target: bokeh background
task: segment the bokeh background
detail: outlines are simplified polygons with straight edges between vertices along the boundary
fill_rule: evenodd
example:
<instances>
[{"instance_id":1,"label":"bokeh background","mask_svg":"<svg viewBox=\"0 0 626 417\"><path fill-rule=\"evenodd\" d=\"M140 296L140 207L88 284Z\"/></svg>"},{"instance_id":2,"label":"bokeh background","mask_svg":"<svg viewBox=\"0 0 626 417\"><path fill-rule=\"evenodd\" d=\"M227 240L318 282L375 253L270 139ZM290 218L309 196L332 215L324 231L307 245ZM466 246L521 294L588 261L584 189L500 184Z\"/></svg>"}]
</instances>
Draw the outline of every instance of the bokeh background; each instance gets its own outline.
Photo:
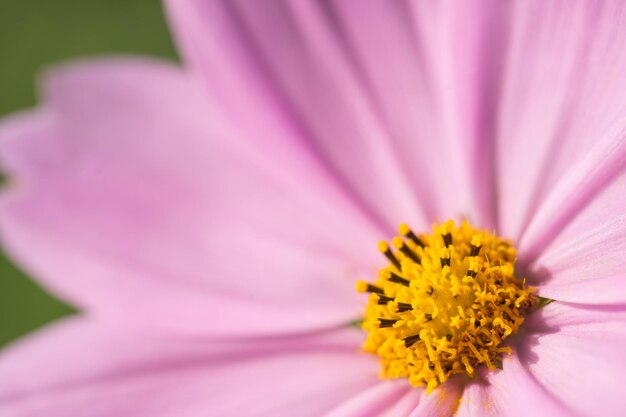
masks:
<instances>
[{"instance_id":1,"label":"bokeh background","mask_svg":"<svg viewBox=\"0 0 626 417\"><path fill-rule=\"evenodd\" d=\"M44 69L74 58L98 55L125 54L136 54L156 56L172 60L177 58L166 24L161 4L158 0L3 0L0 15L0 117L35 105L37 101L36 92L37 75ZM2 252L0 252L0 348L16 338L60 317L75 312L71 307L54 298L32 280Z\"/></svg>"}]
</instances>

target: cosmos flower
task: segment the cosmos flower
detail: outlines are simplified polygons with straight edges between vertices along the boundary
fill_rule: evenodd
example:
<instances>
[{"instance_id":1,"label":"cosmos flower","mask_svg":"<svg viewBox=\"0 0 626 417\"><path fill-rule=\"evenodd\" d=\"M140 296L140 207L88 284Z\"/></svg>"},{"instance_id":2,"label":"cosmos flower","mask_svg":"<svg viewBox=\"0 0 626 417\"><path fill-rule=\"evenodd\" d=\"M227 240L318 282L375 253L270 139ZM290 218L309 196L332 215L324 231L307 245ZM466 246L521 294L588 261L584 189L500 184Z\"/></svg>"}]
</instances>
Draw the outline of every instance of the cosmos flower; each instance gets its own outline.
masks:
<instances>
[{"instance_id":1,"label":"cosmos flower","mask_svg":"<svg viewBox=\"0 0 626 417\"><path fill-rule=\"evenodd\" d=\"M0 159L11 180L0 199L0 228L4 248L49 290L80 308L81 313L13 344L0 355L0 416L452 416L619 416L624 412L623 379L626 374L626 187L626 28L623 2L571 2L231 1L171 0L166 7L183 57L183 66L136 58L84 61L50 72L43 83L40 107L5 120L0 127Z\"/></svg>"}]
</instances>

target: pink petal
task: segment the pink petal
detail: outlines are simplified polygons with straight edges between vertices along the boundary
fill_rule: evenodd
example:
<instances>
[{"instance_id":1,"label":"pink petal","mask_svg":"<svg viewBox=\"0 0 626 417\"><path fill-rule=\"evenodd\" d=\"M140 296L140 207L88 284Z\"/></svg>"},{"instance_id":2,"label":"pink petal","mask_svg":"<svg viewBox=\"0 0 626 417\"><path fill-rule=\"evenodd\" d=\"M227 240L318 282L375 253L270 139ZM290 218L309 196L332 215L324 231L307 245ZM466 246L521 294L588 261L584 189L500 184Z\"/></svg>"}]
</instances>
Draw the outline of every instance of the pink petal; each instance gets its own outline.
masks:
<instances>
[{"instance_id":1,"label":"pink petal","mask_svg":"<svg viewBox=\"0 0 626 417\"><path fill-rule=\"evenodd\" d=\"M460 405L455 415L457 417L482 417L499 416L503 415L492 399L489 384L485 381L474 381L472 382L466 383Z\"/></svg>"},{"instance_id":2,"label":"pink petal","mask_svg":"<svg viewBox=\"0 0 626 417\"><path fill-rule=\"evenodd\" d=\"M577 413L587 416L622 416L626 403L623 393L623 383L626 372L626 311L625 307L599 307L570 305L558 302L554 302L541 310L541 314L533 316L528 325L544 331L526 339L522 352L522 360L529 368L538 381L559 400Z\"/></svg>"},{"instance_id":3,"label":"pink petal","mask_svg":"<svg viewBox=\"0 0 626 417\"><path fill-rule=\"evenodd\" d=\"M481 93L490 76L483 54L489 47L495 18L472 6L463 7L450 3L432 10L414 8L416 23L412 19L412 11L405 3L366 1L354 8L350 1L318 2L268 2L242 1L206 2L191 0L168 2L169 13L186 59L205 79L208 85L228 103L243 125L255 128L259 123L293 125L293 141L306 141L334 173L388 225L394 226L404 219L421 229L431 221L466 215L487 226L492 224L494 198L492 194L491 155L484 150L488 141L484 119L490 112L488 100ZM434 51L421 51L431 35L414 29L425 20L429 29L441 28L436 35ZM439 69L446 72L433 83L431 78ZM272 138L271 146L281 146L280 138Z\"/></svg>"},{"instance_id":4,"label":"pink petal","mask_svg":"<svg viewBox=\"0 0 626 417\"><path fill-rule=\"evenodd\" d=\"M451 379L429 394L423 396L417 407L411 413L408 417L447 417L453 415L457 408L463 391L463 384L461 379Z\"/></svg>"},{"instance_id":5,"label":"pink petal","mask_svg":"<svg viewBox=\"0 0 626 417\"><path fill-rule=\"evenodd\" d=\"M404 396L396 401L389 409L382 413L380 417L408 417L416 408L423 397L424 393L424 389L410 389Z\"/></svg>"},{"instance_id":6,"label":"pink petal","mask_svg":"<svg viewBox=\"0 0 626 417\"><path fill-rule=\"evenodd\" d=\"M247 344L185 342L170 340L147 339L127 331L121 332L85 319L74 319L51 328L12 347L0 357L0 415L15 417L42 415L55 417L162 416L291 416L295 415L317 417L351 396L363 391L377 382L376 373L377 364L369 357L356 352L359 335L355 330L345 330L309 337L263 340Z\"/></svg>"},{"instance_id":7,"label":"pink petal","mask_svg":"<svg viewBox=\"0 0 626 417\"><path fill-rule=\"evenodd\" d=\"M272 148L285 146L306 146L326 164L327 171L333 173L359 200L372 209L372 215L391 231L402 220L422 223L419 206L385 132L343 56L334 48L324 49L326 39L306 39L301 24L289 10L291 3L278 2L248 3L229 2L171 1L168 8L183 52L192 67L204 76L210 89L226 104L242 126L257 140ZM257 137L259 128L271 125L272 130L277 125L290 135Z\"/></svg>"},{"instance_id":8,"label":"pink petal","mask_svg":"<svg viewBox=\"0 0 626 417\"><path fill-rule=\"evenodd\" d=\"M465 2L448 1L430 2L408 1L409 15L415 36L414 43L421 64L426 74L440 128L439 134L429 139L426 146L434 150L435 154L428 157L434 162L430 169L433 176L430 180L445 193L446 211L456 211L483 227L494 228L496 224L495 155L494 146L496 127L494 115L497 111L497 105L502 49L506 39L507 3L481 0ZM414 118L409 108L402 110L398 108L393 110L409 118ZM386 54L380 58L381 65L387 65ZM458 176L453 180L448 178Z\"/></svg>"},{"instance_id":9,"label":"pink petal","mask_svg":"<svg viewBox=\"0 0 626 417\"><path fill-rule=\"evenodd\" d=\"M626 35L626 27L623 23L624 4L617 2L582 2L574 4L554 1L542 2L511 2L507 52L501 85L501 95L498 107L498 167L501 233L520 241L522 259L532 260L620 170L625 158L624 122L626 91L626 48L622 40Z\"/></svg>"},{"instance_id":10,"label":"pink petal","mask_svg":"<svg viewBox=\"0 0 626 417\"><path fill-rule=\"evenodd\" d=\"M624 255L626 248L626 194L625 177L622 175L606 188L586 207L579 214L540 255L531 268L534 275L540 279L539 292L542 296L563 301L600 304L626 304L626 259Z\"/></svg>"},{"instance_id":11,"label":"pink petal","mask_svg":"<svg viewBox=\"0 0 626 417\"><path fill-rule=\"evenodd\" d=\"M567 172L544 201L534 215L533 219L519 242L521 261L526 264L536 259L551 241L605 189L620 175L622 175L626 166L626 125L614 132L610 132L607 136L601 136L596 145L590 148L584 158L576 163L575 168Z\"/></svg>"},{"instance_id":12,"label":"pink petal","mask_svg":"<svg viewBox=\"0 0 626 417\"><path fill-rule=\"evenodd\" d=\"M3 163L14 177L14 186L0 200L0 223L3 239L9 251L49 288L79 306L124 323L213 335L300 331L348 322L360 313L362 300L352 288L358 275L370 276L380 258L374 244L382 235L353 203L302 149L260 148L241 137L206 97L195 82L172 66L143 61L89 62L59 71L46 81L46 105L40 112L5 121L0 130L0 153Z\"/></svg>"},{"instance_id":13,"label":"pink petal","mask_svg":"<svg viewBox=\"0 0 626 417\"><path fill-rule=\"evenodd\" d=\"M328 413L324 414L324 417L377 417L394 405L400 398L407 394L407 392L413 389L404 381L383 381L365 390L360 394L352 397L332 410Z\"/></svg>"},{"instance_id":14,"label":"pink petal","mask_svg":"<svg viewBox=\"0 0 626 417\"><path fill-rule=\"evenodd\" d=\"M398 151L400 161L412 180L414 189L430 222L464 215L486 226L492 226L493 206L490 159L485 149L488 140L482 118L488 112L484 88L489 76L487 68L491 63L481 58L483 50L488 49L495 18L474 5L460 7L452 2L435 6L416 3L365 1L355 8L351 1L337 0L320 7L315 3L295 3L295 14L306 36L319 42L311 42L326 51L336 48L354 68L355 77L362 85L389 134L389 139ZM329 62L336 63L341 58L333 55Z\"/></svg>"},{"instance_id":15,"label":"pink petal","mask_svg":"<svg viewBox=\"0 0 626 417\"><path fill-rule=\"evenodd\" d=\"M559 417L568 417L574 414L550 394L534 377L520 361L516 353L503 357L503 370L492 372L485 371L483 378L471 382L466 385L463 393L463 397L456 415L458 417L487 417L491 416L508 417L542 416Z\"/></svg>"},{"instance_id":16,"label":"pink petal","mask_svg":"<svg viewBox=\"0 0 626 417\"><path fill-rule=\"evenodd\" d=\"M570 409L556 399L534 378L525 365L521 363L517 353L503 357L503 370L491 372L485 370L482 376L466 384L456 417L487 417L491 416L506 417L544 416L557 417L568 417L573 415Z\"/></svg>"}]
</instances>

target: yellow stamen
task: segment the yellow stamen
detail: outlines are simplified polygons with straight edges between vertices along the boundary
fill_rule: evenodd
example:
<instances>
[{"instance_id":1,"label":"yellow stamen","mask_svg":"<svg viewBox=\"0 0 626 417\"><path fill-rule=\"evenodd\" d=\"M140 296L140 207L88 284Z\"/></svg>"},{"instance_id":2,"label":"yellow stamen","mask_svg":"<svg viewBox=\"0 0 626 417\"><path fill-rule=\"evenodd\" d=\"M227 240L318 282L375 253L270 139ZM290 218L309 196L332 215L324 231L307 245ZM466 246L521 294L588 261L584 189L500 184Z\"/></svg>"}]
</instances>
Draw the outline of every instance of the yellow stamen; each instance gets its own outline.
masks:
<instances>
[{"instance_id":1,"label":"yellow stamen","mask_svg":"<svg viewBox=\"0 0 626 417\"><path fill-rule=\"evenodd\" d=\"M359 293L363 293L367 291L368 283L362 280L358 280L356 283L355 287L357 292Z\"/></svg>"},{"instance_id":2,"label":"yellow stamen","mask_svg":"<svg viewBox=\"0 0 626 417\"><path fill-rule=\"evenodd\" d=\"M506 338L517 331L530 307L538 301L533 288L525 286L525 281L517 278L514 273L516 251L510 242L484 230L474 229L467 221L457 226L453 220L434 227L431 234L416 235L405 223L399 226L399 236L392 239L392 245L380 241L379 249L391 263L379 272L377 280L372 284L359 280L356 285L357 292L371 292L362 326L368 333L363 349L380 357L382 378L407 378L413 386L426 386L428 393L455 374L464 374L473 378L477 366L485 366L492 371L501 361L501 355L511 351L504 343Z\"/></svg>"}]
</instances>

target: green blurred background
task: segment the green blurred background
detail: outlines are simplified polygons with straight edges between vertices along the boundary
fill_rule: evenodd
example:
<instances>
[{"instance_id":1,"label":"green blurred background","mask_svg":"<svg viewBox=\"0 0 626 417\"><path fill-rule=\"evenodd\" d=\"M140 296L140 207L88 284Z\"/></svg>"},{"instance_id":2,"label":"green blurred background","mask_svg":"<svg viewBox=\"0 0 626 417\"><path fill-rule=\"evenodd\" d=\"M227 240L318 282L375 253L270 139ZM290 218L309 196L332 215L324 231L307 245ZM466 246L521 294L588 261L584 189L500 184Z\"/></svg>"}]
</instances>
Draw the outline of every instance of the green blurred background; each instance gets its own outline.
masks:
<instances>
[{"instance_id":1,"label":"green blurred background","mask_svg":"<svg viewBox=\"0 0 626 417\"><path fill-rule=\"evenodd\" d=\"M37 75L42 69L71 58L107 54L141 54L176 59L176 54L165 21L161 4L158 0L2 0L2 10L0 14L0 117L18 110L36 105L35 83ZM50 321L73 312L72 308L56 300L32 281L4 254L0 252L0 348L14 339Z\"/></svg>"}]
</instances>

